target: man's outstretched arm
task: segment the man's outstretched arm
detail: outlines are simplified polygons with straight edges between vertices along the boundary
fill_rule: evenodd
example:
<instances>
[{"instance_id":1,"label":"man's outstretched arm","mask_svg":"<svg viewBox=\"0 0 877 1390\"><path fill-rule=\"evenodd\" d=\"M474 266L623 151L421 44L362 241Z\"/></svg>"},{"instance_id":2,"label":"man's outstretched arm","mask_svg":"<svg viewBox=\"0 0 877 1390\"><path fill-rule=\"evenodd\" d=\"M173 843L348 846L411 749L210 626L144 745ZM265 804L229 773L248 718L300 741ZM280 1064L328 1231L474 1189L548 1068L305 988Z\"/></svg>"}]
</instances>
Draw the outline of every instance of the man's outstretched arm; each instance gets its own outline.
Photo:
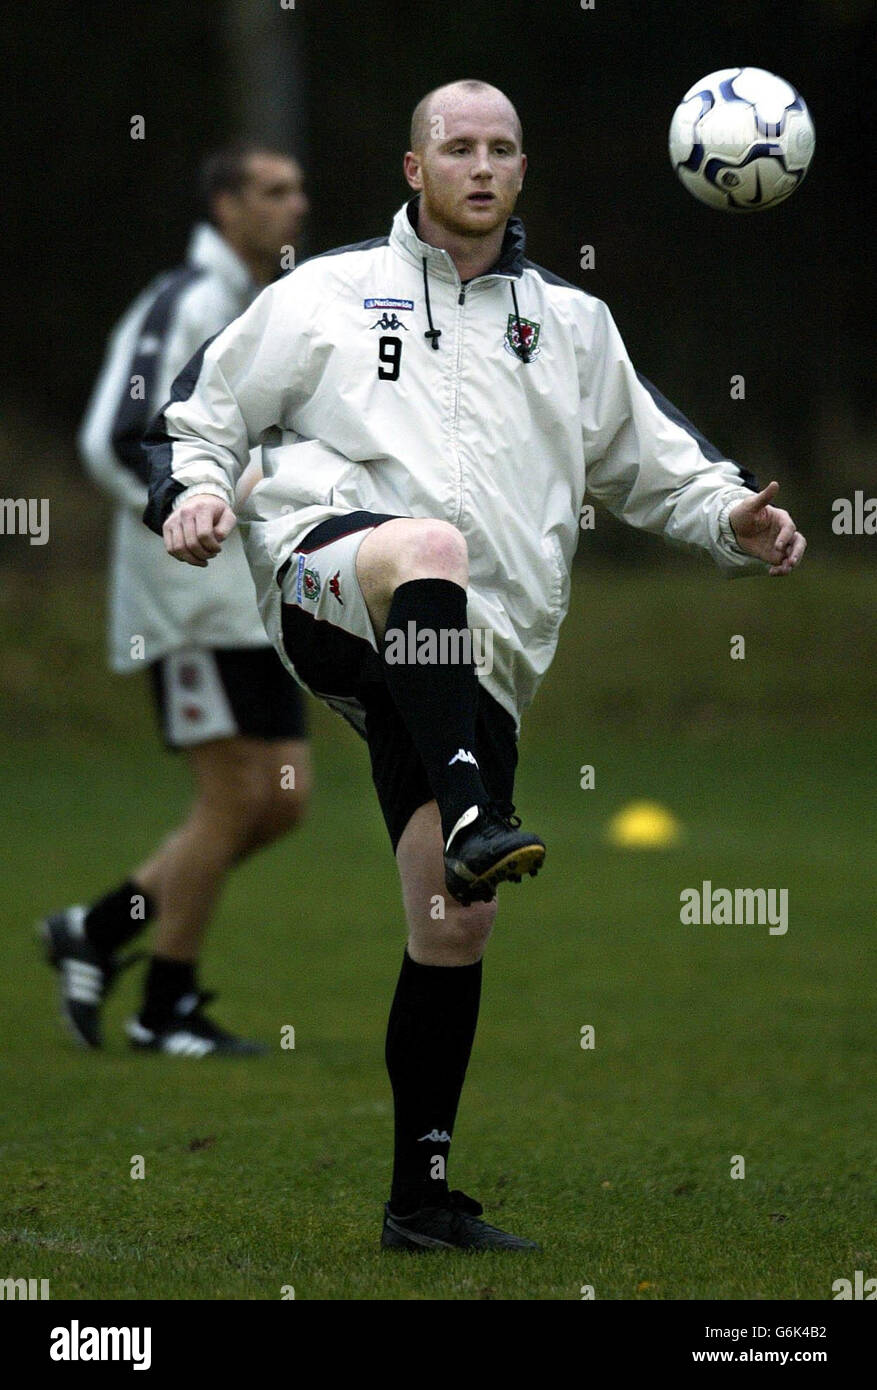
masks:
<instances>
[{"instance_id":1,"label":"man's outstretched arm","mask_svg":"<svg viewBox=\"0 0 877 1390\"><path fill-rule=\"evenodd\" d=\"M728 518L739 548L770 566L769 573L772 577L786 575L798 564L806 549L806 541L787 511L769 505L779 490L779 483L773 481L759 493L743 501L729 511Z\"/></svg>"},{"instance_id":2,"label":"man's outstretched arm","mask_svg":"<svg viewBox=\"0 0 877 1390\"><path fill-rule=\"evenodd\" d=\"M732 460L723 457L671 403L635 371L608 308L600 303L600 319L583 362L582 393L588 492L627 524L663 535L670 543L706 551L727 573L747 574L766 564L772 576L786 575L799 563L806 544L788 513L770 505L779 488L774 481L760 493L753 477Z\"/></svg>"}]
</instances>

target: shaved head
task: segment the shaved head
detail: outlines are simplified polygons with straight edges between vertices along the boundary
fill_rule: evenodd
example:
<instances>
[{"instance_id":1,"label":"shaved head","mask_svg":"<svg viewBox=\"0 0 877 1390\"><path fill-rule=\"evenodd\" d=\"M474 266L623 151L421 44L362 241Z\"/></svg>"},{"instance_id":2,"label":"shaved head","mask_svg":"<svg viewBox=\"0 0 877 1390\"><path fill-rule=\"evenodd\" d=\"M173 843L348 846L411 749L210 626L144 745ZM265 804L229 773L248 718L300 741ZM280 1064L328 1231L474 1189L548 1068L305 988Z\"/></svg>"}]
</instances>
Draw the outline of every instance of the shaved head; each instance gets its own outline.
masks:
<instances>
[{"instance_id":1,"label":"shaved head","mask_svg":"<svg viewBox=\"0 0 877 1390\"><path fill-rule=\"evenodd\" d=\"M490 100L496 108L497 115L511 118L519 147L522 143L522 127L515 108L502 91L488 83L474 79L465 79L438 87L429 92L417 105L412 116L410 134L410 149L415 152L422 152L431 138L444 139L444 133L440 121L449 114L455 114L466 106L468 98L475 96Z\"/></svg>"},{"instance_id":2,"label":"shaved head","mask_svg":"<svg viewBox=\"0 0 877 1390\"><path fill-rule=\"evenodd\" d=\"M469 79L446 84L429 92L418 104L412 116L411 146L403 158L403 169L408 186L419 196L416 206L417 232L425 242L450 252L460 273L463 266L472 278L497 259L506 227L522 187L528 161L521 147L521 125L514 107L504 93L487 82Z\"/></svg>"}]
</instances>

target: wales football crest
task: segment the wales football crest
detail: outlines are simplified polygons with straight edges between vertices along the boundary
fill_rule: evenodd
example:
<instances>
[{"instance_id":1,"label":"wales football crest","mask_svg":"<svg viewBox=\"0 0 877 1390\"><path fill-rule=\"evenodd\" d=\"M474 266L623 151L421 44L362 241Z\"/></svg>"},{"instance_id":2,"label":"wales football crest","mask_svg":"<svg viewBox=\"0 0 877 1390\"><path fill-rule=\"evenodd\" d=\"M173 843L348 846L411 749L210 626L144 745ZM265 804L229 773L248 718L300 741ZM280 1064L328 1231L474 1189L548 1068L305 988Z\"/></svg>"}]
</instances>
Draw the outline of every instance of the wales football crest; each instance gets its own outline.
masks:
<instances>
[{"instance_id":1,"label":"wales football crest","mask_svg":"<svg viewBox=\"0 0 877 1390\"><path fill-rule=\"evenodd\" d=\"M538 322L528 320L510 313L508 319L503 345L506 351L517 357L521 357L521 343L527 351L530 361L538 356L540 351L538 344L541 326Z\"/></svg>"},{"instance_id":2,"label":"wales football crest","mask_svg":"<svg viewBox=\"0 0 877 1390\"><path fill-rule=\"evenodd\" d=\"M315 602L319 597L321 589L321 583L319 575L316 571L306 567L303 572L303 593L305 598Z\"/></svg>"}]
</instances>

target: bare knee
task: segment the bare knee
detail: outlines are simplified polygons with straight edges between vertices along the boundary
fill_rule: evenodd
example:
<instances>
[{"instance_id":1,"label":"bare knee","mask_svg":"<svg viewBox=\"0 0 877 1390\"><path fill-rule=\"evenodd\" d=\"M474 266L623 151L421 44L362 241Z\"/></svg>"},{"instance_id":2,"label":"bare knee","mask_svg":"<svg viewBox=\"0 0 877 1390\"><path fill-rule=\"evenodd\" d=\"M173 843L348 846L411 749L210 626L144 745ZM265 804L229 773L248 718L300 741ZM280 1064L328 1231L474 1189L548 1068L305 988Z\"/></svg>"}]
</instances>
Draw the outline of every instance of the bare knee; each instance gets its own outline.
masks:
<instances>
[{"instance_id":1,"label":"bare knee","mask_svg":"<svg viewBox=\"0 0 877 1390\"><path fill-rule=\"evenodd\" d=\"M428 930L424 924L416 933L412 932L411 953L420 963L450 966L473 964L482 958L491 933L496 914L496 902L474 904L467 907L447 899L445 919L434 922L430 921Z\"/></svg>"},{"instance_id":2,"label":"bare knee","mask_svg":"<svg viewBox=\"0 0 877 1390\"><path fill-rule=\"evenodd\" d=\"M271 800L271 792L260 769L242 762L236 770L234 780L222 785L215 783L202 788L195 810L198 820L205 828L205 836L218 854L234 859L247 852L257 838L259 829Z\"/></svg>"},{"instance_id":3,"label":"bare knee","mask_svg":"<svg viewBox=\"0 0 877 1390\"><path fill-rule=\"evenodd\" d=\"M253 829L250 850L265 846L300 826L307 814L309 802L309 787L272 788L265 794L261 815Z\"/></svg>"},{"instance_id":4,"label":"bare knee","mask_svg":"<svg viewBox=\"0 0 877 1390\"><path fill-rule=\"evenodd\" d=\"M212 854L217 861L236 861L269 843L301 822L305 814L311 782L311 771L308 746L304 740L269 742L243 739L203 746L193 758L200 791L192 814L207 855Z\"/></svg>"},{"instance_id":5,"label":"bare knee","mask_svg":"<svg viewBox=\"0 0 877 1390\"><path fill-rule=\"evenodd\" d=\"M357 558L357 574L367 601L389 601L394 591L403 583L422 578L445 578L464 587L468 585L468 553L465 539L460 531L448 522L436 519L414 519L402 518L390 521L375 529L363 542Z\"/></svg>"},{"instance_id":6,"label":"bare knee","mask_svg":"<svg viewBox=\"0 0 877 1390\"><path fill-rule=\"evenodd\" d=\"M399 555L400 583L410 579L436 577L449 579L465 586L468 582L468 554L465 539L460 531L449 523L434 518L414 522L405 539Z\"/></svg>"},{"instance_id":7,"label":"bare knee","mask_svg":"<svg viewBox=\"0 0 877 1390\"><path fill-rule=\"evenodd\" d=\"M254 847L267 844L300 825L306 816L312 781L312 770L309 745L304 739L279 742L262 751L260 759L264 777L264 802L257 829L257 837Z\"/></svg>"}]
</instances>

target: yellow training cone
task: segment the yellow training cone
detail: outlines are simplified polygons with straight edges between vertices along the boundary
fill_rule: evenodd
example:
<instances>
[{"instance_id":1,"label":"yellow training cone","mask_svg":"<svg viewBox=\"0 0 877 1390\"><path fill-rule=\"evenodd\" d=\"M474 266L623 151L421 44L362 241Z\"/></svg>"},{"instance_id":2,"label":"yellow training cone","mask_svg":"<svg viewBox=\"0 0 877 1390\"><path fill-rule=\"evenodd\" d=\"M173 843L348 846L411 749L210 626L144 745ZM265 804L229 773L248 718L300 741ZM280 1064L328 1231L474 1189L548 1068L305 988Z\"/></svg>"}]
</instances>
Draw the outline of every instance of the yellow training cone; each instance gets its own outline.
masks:
<instances>
[{"instance_id":1,"label":"yellow training cone","mask_svg":"<svg viewBox=\"0 0 877 1390\"><path fill-rule=\"evenodd\" d=\"M658 803L643 800L628 803L617 812L609 822L606 835L609 843L620 848L635 848L658 849L668 848L679 844L682 837L682 826L673 813Z\"/></svg>"}]
</instances>

